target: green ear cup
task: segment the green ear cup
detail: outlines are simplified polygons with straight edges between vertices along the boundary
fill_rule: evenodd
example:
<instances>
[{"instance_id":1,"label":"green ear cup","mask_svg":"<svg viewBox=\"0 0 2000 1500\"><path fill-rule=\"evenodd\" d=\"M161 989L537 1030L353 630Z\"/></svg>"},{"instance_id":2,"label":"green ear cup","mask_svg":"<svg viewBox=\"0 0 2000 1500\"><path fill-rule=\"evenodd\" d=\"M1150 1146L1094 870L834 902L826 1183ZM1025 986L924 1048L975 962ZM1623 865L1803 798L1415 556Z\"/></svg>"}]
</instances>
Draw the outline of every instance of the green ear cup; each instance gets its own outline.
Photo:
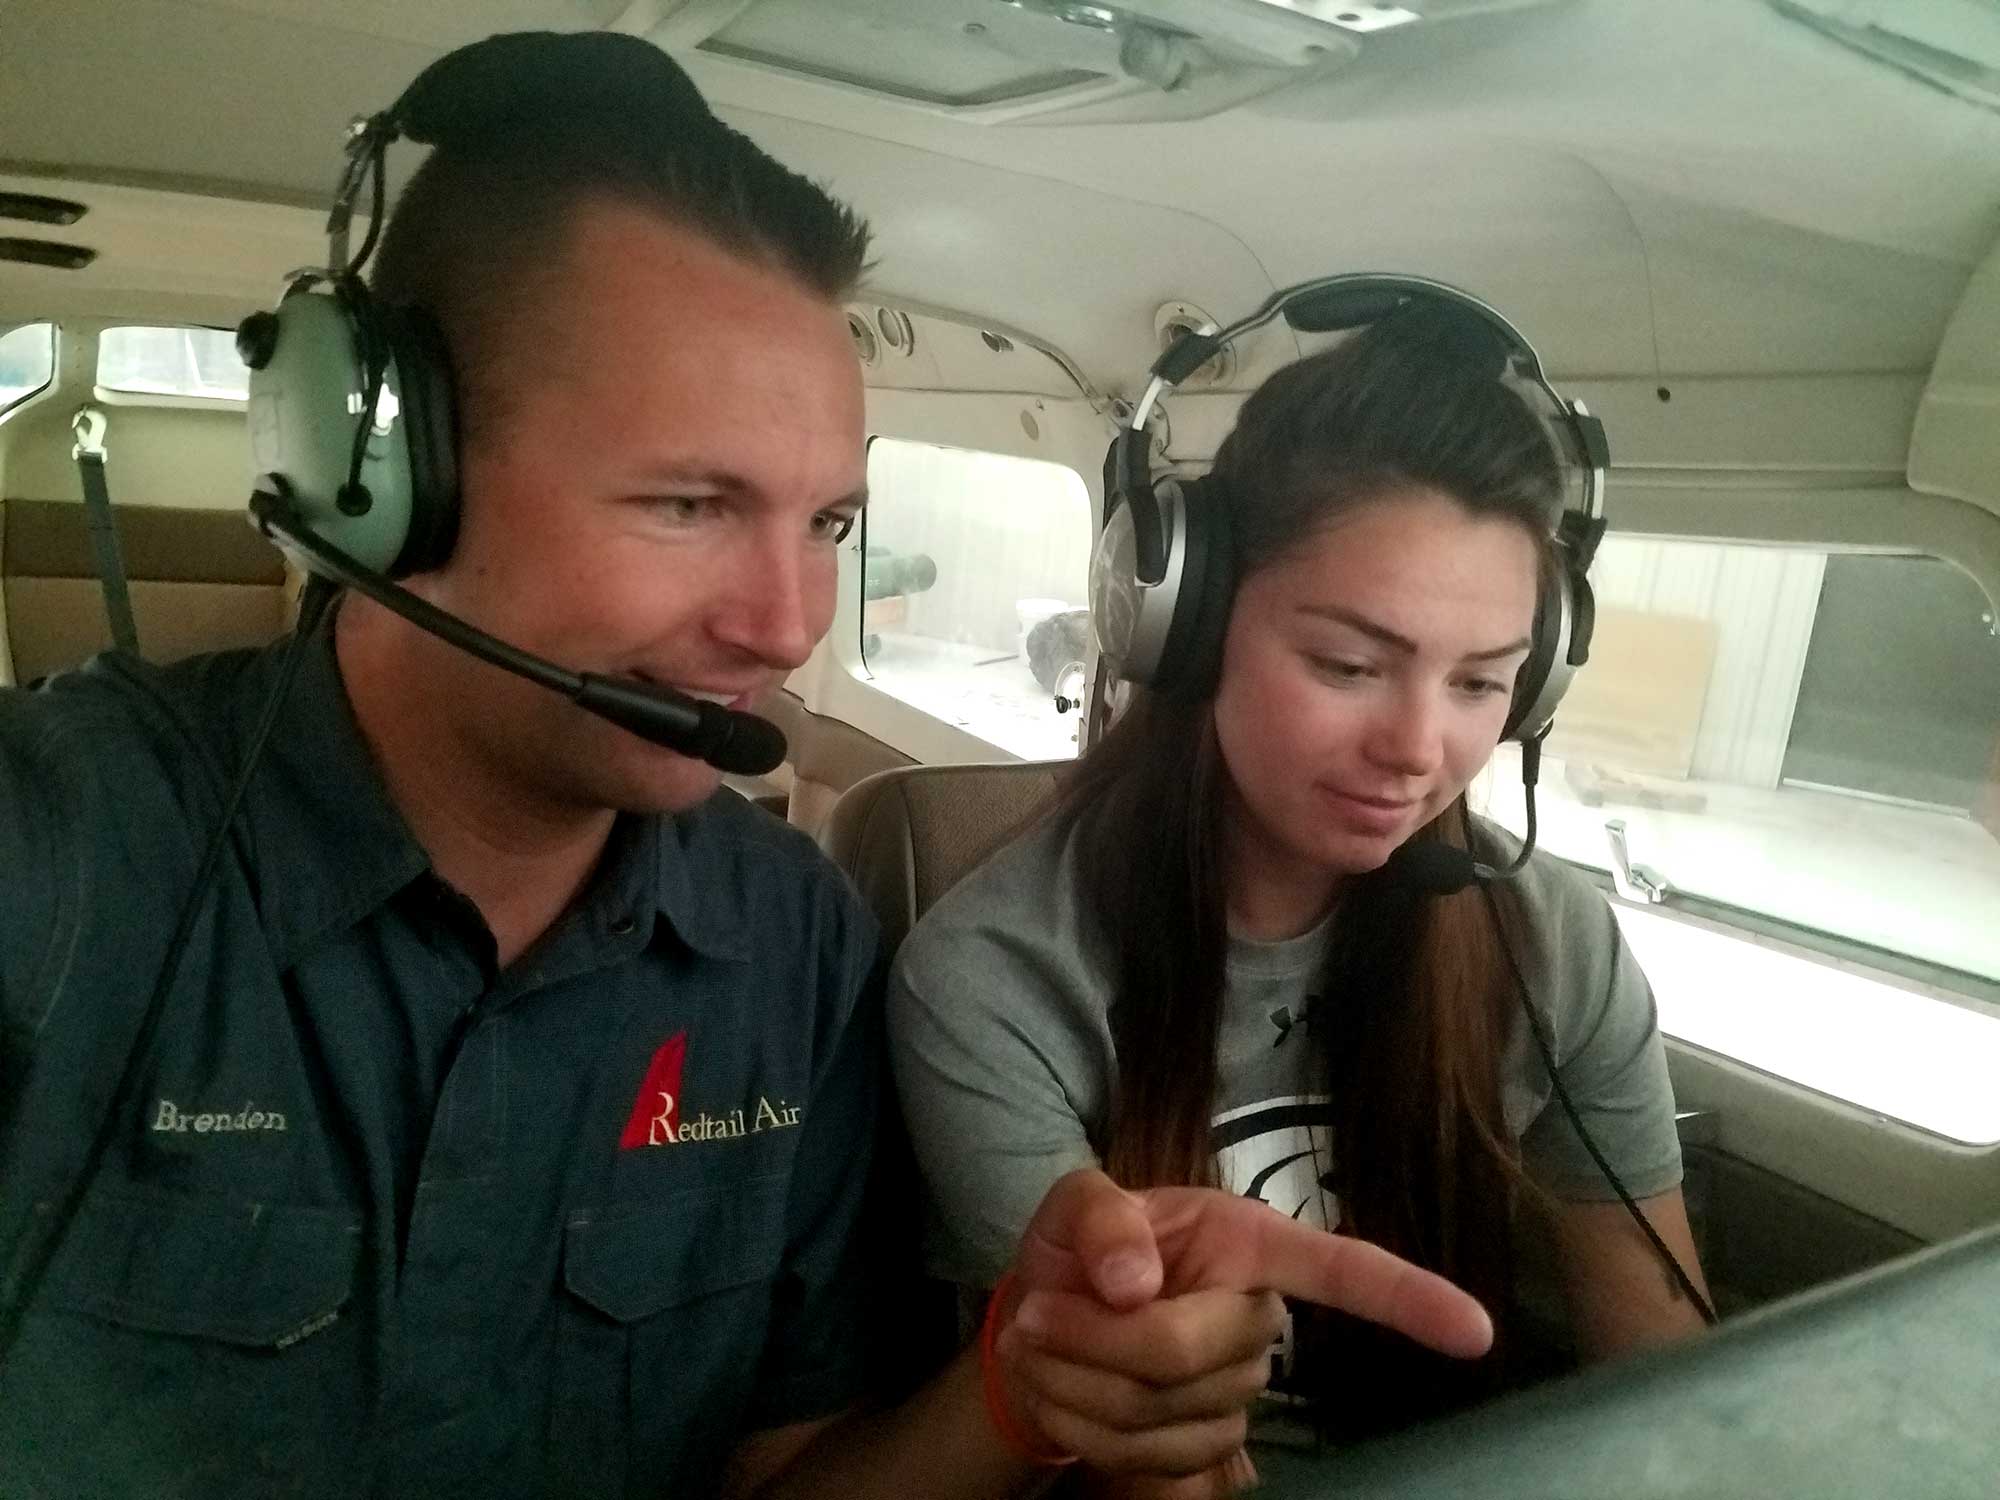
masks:
<instances>
[{"instance_id":1,"label":"green ear cup","mask_svg":"<svg viewBox=\"0 0 2000 1500\"><path fill-rule=\"evenodd\" d=\"M251 370L248 419L254 475L278 478L307 523L328 542L378 572L392 569L403 551L410 528L414 497L401 376L391 361L372 428L364 444L358 494L346 494L356 428L367 389L355 320L330 292L294 288L275 311L275 334L265 325L257 342L262 365Z\"/></svg>"}]
</instances>

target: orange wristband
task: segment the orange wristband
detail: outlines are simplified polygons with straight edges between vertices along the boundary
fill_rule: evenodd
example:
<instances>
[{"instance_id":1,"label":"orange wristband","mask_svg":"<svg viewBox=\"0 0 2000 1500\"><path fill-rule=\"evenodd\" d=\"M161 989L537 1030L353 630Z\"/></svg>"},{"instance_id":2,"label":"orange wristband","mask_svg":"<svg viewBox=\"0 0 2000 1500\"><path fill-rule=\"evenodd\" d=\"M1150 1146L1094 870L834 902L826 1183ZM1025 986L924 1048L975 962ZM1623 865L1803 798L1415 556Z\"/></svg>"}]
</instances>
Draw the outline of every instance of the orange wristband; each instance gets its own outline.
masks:
<instances>
[{"instance_id":1,"label":"orange wristband","mask_svg":"<svg viewBox=\"0 0 2000 1500\"><path fill-rule=\"evenodd\" d=\"M1017 1424L1007 1408L998 1361L995 1356L995 1343L999 1332L1000 1308L1013 1283L1013 1273L1009 1271L1001 1276L994 1288L988 1303L980 1337L982 1384L988 1414L1004 1445L1020 1457L1044 1467L1058 1467L1077 1463L1076 1455L1038 1449Z\"/></svg>"}]
</instances>

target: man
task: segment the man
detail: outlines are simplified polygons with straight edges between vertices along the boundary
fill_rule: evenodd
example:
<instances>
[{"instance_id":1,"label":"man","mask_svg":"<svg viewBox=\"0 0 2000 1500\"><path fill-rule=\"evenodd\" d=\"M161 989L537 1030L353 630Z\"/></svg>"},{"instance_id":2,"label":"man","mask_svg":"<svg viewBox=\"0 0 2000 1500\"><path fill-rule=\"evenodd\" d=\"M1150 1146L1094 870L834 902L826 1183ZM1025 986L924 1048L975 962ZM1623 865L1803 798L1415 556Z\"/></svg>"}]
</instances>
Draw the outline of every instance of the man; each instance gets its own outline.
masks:
<instances>
[{"instance_id":1,"label":"man","mask_svg":"<svg viewBox=\"0 0 2000 1500\"><path fill-rule=\"evenodd\" d=\"M717 774L463 655L365 599L349 598L309 638L142 1070L143 1089L68 1223L50 1225L111 1096L198 857L284 663L280 649L150 668L108 657L0 706L0 1255L19 1336L0 1356L0 1487L10 1494L1002 1495L1036 1479L1038 1453L1129 1471L1200 1472L1235 1448L1283 1292L1330 1299L1468 1352L1487 1336L1482 1316L1432 1277L1214 1194L1127 1196L1090 1174L1060 1184L1031 1231L986 1364L968 1352L899 1409L853 1415L870 1390L869 1336L899 1309L865 1306L861 1220L878 1104L878 941L855 896L803 838L717 788ZM861 273L867 235L851 214L708 117L677 68L647 49L674 138L616 127L636 102L571 88L572 106L478 147L440 148L413 179L384 235L376 292L439 318L456 370L462 522L448 559L409 586L505 641L574 666L746 704L805 660L833 616L836 543L864 500L862 391L840 304ZM601 37L534 43L544 72L635 42ZM28 1287L20 1267L51 1242L46 1275Z\"/></svg>"}]
</instances>

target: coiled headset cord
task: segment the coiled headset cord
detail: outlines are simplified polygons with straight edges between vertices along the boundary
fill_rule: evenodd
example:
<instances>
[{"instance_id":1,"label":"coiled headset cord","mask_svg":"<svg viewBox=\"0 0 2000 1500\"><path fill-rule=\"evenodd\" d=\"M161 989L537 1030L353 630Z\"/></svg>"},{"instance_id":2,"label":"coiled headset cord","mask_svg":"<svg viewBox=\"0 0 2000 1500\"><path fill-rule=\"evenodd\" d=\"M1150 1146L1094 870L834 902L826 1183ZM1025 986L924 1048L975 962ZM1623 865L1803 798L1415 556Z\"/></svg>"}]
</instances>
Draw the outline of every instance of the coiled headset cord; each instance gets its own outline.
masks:
<instances>
[{"instance_id":1,"label":"coiled headset cord","mask_svg":"<svg viewBox=\"0 0 2000 1500\"><path fill-rule=\"evenodd\" d=\"M1648 1219L1589 1134L1559 1074L1552 1049L1533 1001L1491 885L1482 881L1481 888L1503 952L1525 1011L1533 1040L1550 1079L1557 1100L1582 1144L1633 1220L1638 1224L1683 1294L1688 1298L1708 1327L1716 1326L1719 1320L1716 1311Z\"/></svg>"}]
</instances>

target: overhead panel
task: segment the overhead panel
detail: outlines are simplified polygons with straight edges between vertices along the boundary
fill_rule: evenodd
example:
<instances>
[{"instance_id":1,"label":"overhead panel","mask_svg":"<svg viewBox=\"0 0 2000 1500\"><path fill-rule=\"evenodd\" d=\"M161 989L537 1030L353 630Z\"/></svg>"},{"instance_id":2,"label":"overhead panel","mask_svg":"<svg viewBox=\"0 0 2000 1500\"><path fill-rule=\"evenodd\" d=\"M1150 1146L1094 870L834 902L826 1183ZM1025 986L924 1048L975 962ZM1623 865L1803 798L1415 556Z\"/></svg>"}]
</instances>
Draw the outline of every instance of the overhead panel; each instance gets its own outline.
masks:
<instances>
[{"instance_id":1,"label":"overhead panel","mask_svg":"<svg viewBox=\"0 0 2000 1500\"><path fill-rule=\"evenodd\" d=\"M2000 513L2000 245L1996 247L1971 278L1945 332L1916 415L1908 460L1908 480L1914 490L1966 500Z\"/></svg>"},{"instance_id":2,"label":"overhead panel","mask_svg":"<svg viewBox=\"0 0 2000 1500\"><path fill-rule=\"evenodd\" d=\"M1964 100L2000 111L2000 8L1990 0L1771 0L1772 6L1785 15L1895 69Z\"/></svg>"},{"instance_id":3,"label":"overhead panel","mask_svg":"<svg viewBox=\"0 0 2000 1500\"><path fill-rule=\"evenodd\" d=\"M1253 306L1273 289L1269 274L1229 230L1179 209L1110 197L1065 183L865 137L843 135L787 117L727 109L725 118L780 159L805 173L829 178L871 224L878 257L868 275L868 293L886 300L948 312L976 326L1028 330L1058 347L1099 384L1117 384L1142 372L1156 354L1154 309L1197 286L1220 307ZM1060 226L1060 245L1043 244L1036 226Z\"/></svg>"},{"instance_id":4,"label":"overhead panel","mask_svg":"<svg viewBox=\"0 0 2000 1500\"><path fill-rule=\"evenodd\" d=\"M87 209L74 226L34 238L35 245L64 236L85 253L74 269L63 269L67 261L0 251L0 318L36 318L98 315L142 321L230 322L275 295L286 272L324 258L322 211L73 180L0 174L0 194L38 194L69 200Z\"/></svg>"},{"instance_id":5,"label":"overhead panel","mask_svg":"<svg viewBox=\"0 0 2000 1500\"><path fill-rule=\"evenodd\" d=\"M627 13L651 21L645 33L663 45L797 76L975 123L1132 122L1200 117L1343 66L1377 33L1479 12L1541 4L1546 0L1413 0L1408 4L1314 0L949 0L687 0L679 6L659 0Z\"/></svg>"}]
</instances>

